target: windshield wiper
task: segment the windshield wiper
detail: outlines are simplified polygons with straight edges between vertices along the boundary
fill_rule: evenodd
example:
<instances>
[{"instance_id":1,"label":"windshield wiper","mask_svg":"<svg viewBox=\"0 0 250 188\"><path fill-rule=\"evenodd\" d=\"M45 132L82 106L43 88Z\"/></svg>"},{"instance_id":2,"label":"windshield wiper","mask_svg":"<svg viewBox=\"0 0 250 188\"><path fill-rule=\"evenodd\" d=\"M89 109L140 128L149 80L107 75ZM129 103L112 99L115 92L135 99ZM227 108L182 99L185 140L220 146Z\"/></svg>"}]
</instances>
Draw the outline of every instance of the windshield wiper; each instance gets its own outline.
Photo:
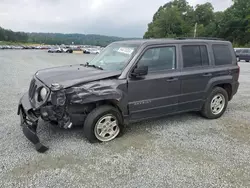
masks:
<instances>
[{"instance_id":1,"label":"windshield wiper","mask_svg":"<svg viewBox=\"0 0 250 188\"><path fill-rule=\"evenodd\" d=\"M84 63L83 66L96 68L96 69L103 70L103 68L99 66L94 65L90 65L87 61L85 65Z\"/></svg>"}]
</instances>

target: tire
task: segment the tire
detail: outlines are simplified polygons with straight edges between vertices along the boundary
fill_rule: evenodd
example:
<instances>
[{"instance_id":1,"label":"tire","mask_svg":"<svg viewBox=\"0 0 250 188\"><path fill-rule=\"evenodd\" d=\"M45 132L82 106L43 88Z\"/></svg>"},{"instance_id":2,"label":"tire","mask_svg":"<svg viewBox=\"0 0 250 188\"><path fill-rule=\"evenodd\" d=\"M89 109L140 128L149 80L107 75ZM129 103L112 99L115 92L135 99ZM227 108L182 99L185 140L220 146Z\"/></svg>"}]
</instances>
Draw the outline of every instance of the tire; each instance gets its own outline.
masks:
<instances>
[{"instance_id":1,"label":"tire","mask_svg":"<svg viewBox=\"0 0 250 188\"><path fill-rule=\"evenodd\" d=\"M123 119L121 113L115 108L111 106L107 105L103 105L96 108L88 114L85 120L84 126L83 130L86 138L87 138L90 143L103 142L107 142L112 140L121 135L123 131ZM101 130L97 128L100 126L105 126L105 128L102 128L105 134L103 138L100 134ZM110 127L112 126L110 122L116 122L116 126L112 128ZM113 117L111 119L115 121L108 121L107 119L111 118L109 117ZM110 131L114 131L114 133L110 134L107 132ZM107 137L108 138L104 138L106 135ZM110 136L109 138L108 136L109 134ZM110 126L109 128L107 127Z\"/></svg>"},{"instance_id":2,"label":"tire","mask_svg":"<svg viewBox=\"0 0 250 188\"><path fill-rule=\"evenodd\" d=\"M208 119L216 119L221 117L224 113L227 107L228 103L228 94L225 89L224 89L220 87L215 87L210 94L206 100L202 108L201 112L202 116ZM220 108L219 107L214 108L214 106L212 109L213 104L216 104L218 101L218 106L222 107L219 109L221 110L216 110ZM220 100L221 97L222 103L219 102ZM212 101L214 101L213 103L212 105ZM214 110L214 111L212 110L213 108ZM217 111L217 113L214 112ZM219 105L221 104L222 106ZM225 104L222 104L223 103Z\"/></svg>"}]
</instances>

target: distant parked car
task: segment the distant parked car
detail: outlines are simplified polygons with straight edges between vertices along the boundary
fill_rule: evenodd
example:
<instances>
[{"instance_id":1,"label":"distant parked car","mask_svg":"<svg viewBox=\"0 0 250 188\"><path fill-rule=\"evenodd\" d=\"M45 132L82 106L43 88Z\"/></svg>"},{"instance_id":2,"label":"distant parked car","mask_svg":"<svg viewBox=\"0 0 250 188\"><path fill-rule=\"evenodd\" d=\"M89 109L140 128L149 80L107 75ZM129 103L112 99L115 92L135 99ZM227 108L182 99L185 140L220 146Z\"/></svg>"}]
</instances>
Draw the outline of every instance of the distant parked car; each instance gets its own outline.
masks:
<instances>
[{"instance_id":1,"label":"distant parked car","mask_svg":"<svg viewBox=\"0 0 250 188\"><path fill-rule=\"evenodd\" d=\"M72 49L69 47L64 47L66 48L62 48L63 52L68 53L73 53L73 49Z\"/></svg>"},{"instance_id":2,"label":"distant parked car","mask_svg":"<svg viewBox=\"0 0 250 188\"><path fill-rule=\"evenodd\" d=\"M236 55L238 61L239 53L244 49L241 48L234 48Z\"/></svg>"},{"instance_id":3,"label":"distant parked car","mask_svg":"<svg viewBox=\"0 0 250 188\"><path fill-rule=\"evenodd\" d=\"M90 54L90 51L85 49L83 51L84 54Z\"/></svg>"},{"instance_id":4,"label":"distant parked car","mask_svg":"<svg viewBox=\"0 0 250 188\"><path fill-rule=\"evenodd\" d=\"M100 50L96 49L86 49L88 50L84 50L83 53L88 54L99 54L100 52Z\"/></svg>"},{"instance_id":5,"label":"distant parked car","mask_svg":"<svg viewBox=\"0 0 250 188\"><path fill-rule=\"evenodd\" d=\"M235 56L237 56L239 61L244 60L244 61L249 62L250 60L250 49L243 49L239 52L237 53L239 54Z\"/></svg>"},{"instance_id":6,"label":"distant parked car","mask_svg":"<svg viewBox=\"0 0 250 188\"><path fill-rule=\"evenodd\" d=\"M63 52L62 48L58 47L54 47L56 48L51 48L47 51L50 53L62 53Z\"/></svg>"}]
</instances>

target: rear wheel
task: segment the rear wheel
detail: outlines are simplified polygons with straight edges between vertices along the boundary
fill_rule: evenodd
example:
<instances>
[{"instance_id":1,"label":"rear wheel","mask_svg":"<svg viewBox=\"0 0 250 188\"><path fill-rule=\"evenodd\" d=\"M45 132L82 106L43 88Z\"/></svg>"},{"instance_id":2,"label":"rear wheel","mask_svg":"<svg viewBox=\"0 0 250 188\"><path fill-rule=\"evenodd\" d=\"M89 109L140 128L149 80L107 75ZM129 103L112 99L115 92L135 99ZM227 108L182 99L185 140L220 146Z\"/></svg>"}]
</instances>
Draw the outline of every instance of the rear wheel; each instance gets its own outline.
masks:
<instances>
[{"instance_id":1,"label":"rear wheel","mask_svg":"<svg viewBox=\"0 0 250 188\"><path fill-rule=\"evenodd\" d=\"M222 88L221 87L218 87L214 88L205 102L201 111L201 114L205 117L209 119L216 119L222 116L224 113L227 107L228 101L228 95L226 91Z\"/></svg>"},{"instance_id":2,"label":"rear wheel","mask_svg":"<svg viewBox=\"0 0 250 188\"><path fill-rule=\"evenodd\" d=\"M113 107L108 105L106 105L98 107L88 114L84 124L84 130L85 136L91 143L96 142L107 142L112 140L122 133L123 125L122 117L120 113L117 109Z\"/></svg>"}]
</instances>

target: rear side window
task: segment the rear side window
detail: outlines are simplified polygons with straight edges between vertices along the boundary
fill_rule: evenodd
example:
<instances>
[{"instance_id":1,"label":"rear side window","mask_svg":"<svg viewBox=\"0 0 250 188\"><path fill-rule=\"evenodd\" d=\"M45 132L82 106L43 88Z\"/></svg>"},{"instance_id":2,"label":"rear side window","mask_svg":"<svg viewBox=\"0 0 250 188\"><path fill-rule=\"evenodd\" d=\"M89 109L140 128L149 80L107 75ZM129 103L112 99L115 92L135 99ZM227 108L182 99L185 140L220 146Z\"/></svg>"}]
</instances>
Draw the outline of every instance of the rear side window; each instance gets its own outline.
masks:
<instances>
[{"instance_id":1,"label":"rear side window","mask_svg":"<svg viewBox=\"0 0 250 188\"><path fill-rule=\"evenodd\" d=\"M183 47L182 45L183 63L184 64L183 66L184 68L193 67L209 65L209 60L208 56L207 47L204 45L184 45Z\"/></svg>"},{"instance_id":2,"label":"rear side window","mask_svg":"<svg viewBox=\"0 0 250 188\"><path fill-rule=\"evenodd\" d=\"M223 65L232 64L232 57L231 52L228 46L226 45L213 45L213 50L215 61L215 65Z\"/></svg>"},{"instance_id":3,"label":"rear side window","mask_svg":"<svg viewBox=\"0 0 250 188\"><path fill-rule=\"evenodd\" d=\"M250 50L248 49L244 49L246 50L242 50L242 53L250 53Z\"/></svg>"}]
</instances>

